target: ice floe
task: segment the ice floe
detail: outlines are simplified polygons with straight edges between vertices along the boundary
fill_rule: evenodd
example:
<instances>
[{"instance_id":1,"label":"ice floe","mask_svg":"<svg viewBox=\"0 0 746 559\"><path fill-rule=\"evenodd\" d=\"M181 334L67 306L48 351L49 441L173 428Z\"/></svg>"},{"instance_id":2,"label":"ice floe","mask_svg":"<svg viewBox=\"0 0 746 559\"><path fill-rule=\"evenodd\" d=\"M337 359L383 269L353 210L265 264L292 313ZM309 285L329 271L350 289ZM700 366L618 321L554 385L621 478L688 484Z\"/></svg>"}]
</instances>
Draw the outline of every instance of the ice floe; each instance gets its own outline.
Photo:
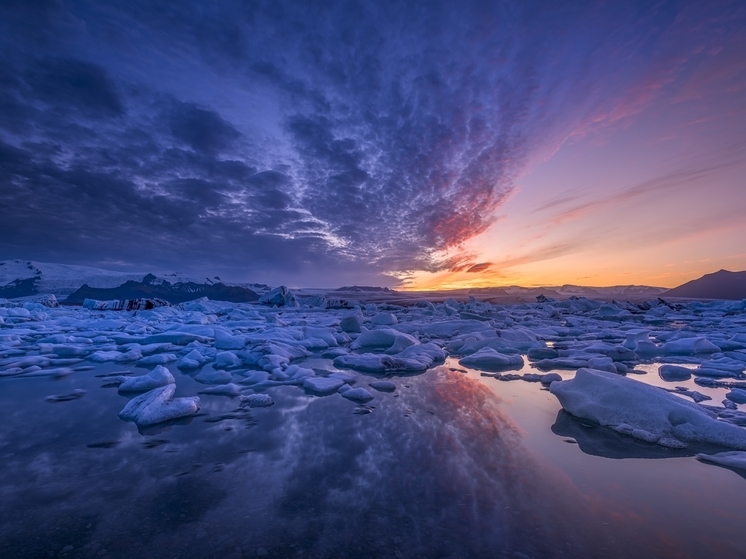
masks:
<instances>
[{"instance_id":1,"label":"ice floe","mask_svg":"<svg viewBox=\"0 0 746 559\"><path fill-rule=\"evenodd\" d=\"M662 389L612 373L583 368L578 370L574 379L550 384L550 390L559 400L563 408L574 416L592 421L626 435L673 448L684 448L693 443L706 443L739 449L746 449L746 430L717 420L715 414L696 404L685 401Z\"/></svg>"}]
</instances>

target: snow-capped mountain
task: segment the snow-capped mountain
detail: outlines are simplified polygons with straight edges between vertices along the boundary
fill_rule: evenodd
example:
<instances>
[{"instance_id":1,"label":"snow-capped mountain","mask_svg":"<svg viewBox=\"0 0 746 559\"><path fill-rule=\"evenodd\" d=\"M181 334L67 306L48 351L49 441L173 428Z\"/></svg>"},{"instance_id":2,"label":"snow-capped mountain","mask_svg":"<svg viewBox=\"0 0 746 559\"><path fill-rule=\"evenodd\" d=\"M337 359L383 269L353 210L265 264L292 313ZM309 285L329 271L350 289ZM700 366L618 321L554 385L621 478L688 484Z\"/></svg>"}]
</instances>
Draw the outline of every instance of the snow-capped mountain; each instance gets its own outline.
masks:
<instances>
[{"instance_id":1,"label":"snow-capped mountain","mask_svg":"<svg viewBox=\"0 0 746 559\"><path fill-rule=\"evenodd\" d=\"M24 297L40 294L52 294L59 298L67 297L84 286L97 290L117 288L128 282L147 283L151 288L168 285L167 291L179 291L179 286L183 286L183 290L196 293L202 291L204 286L223 286L249 289L260 294L269 290L269 286L261 284L238 284L222 282L219 277L196 278L179 273L172 273L155 275L147 272L119 272L94 267L18 260L0 261L0 297L7 298Z\"/></svg>"}]
</instances>

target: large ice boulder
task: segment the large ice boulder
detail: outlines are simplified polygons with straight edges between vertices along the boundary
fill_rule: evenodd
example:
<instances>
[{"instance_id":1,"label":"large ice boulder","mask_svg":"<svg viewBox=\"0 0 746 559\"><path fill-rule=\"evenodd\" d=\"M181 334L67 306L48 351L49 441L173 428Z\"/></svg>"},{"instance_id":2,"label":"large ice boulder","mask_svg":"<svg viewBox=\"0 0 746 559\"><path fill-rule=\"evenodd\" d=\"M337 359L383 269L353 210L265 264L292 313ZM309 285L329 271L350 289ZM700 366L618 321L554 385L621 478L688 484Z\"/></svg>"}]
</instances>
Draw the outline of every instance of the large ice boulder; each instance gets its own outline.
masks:
<instances>
[{"instance_id":1,"label":"large ice boulder","mask_svg":"<svg viewBox=\"0 0 746 559\"><path fill-rule=\"evenodd\" d=\"M259 298L259 303L264 305L282 307L300 307L299 303L292 291L285 286L281 286L271 290Z\"/></svg>"},{"instance_id":2,"label":"large ice boulder","mask_svg":"<svg viewBox=\"0 0 746 559\"><path fill-rule=\"evenodd\" d=\"M694 443L707 443L746 451L746 429L717 420L714 413L699 405L684 400L662 389L629 378L598 370L580 368L574 379L561 382L553 382L550 386L550 392L556 396L565 410L575 416L592 421L626 435L672 448L685 448Z\"/></svg>"}]
</instances>

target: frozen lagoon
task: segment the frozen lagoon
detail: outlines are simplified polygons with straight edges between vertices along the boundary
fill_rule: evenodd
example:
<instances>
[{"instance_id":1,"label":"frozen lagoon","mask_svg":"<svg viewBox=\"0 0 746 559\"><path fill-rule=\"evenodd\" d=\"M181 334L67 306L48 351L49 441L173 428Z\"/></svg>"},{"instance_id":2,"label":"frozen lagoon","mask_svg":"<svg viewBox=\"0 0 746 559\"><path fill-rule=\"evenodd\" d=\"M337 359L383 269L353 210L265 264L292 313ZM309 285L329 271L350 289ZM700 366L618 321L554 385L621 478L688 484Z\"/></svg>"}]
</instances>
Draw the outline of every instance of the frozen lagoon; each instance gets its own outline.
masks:
<instances>
[{"instance_id":1,"label":"frozen lagoon","mask_svg":"<svg viewBox=\"0 0 746 559\"><path fill-rule=\"evenodd\" d=\"M524 366L498 375L556 372L564 379L572 379L575 369L532 368L529 354L571 351L568 358L587 362L617 352L610 361L647 374L627 374L634 382L684 388L713 398L701 404L719 407L730 389L697 384L693 379L666 382L656 374L663 360L691 368L736 367L745 324L741 303L697 305L662 311L618 309L620 317L608 318L609 308L581 300L576 308L550 303L494 308L482 304L361 310L363 325L380 330L389 346L358 346L358 356L428 355L408 348L435 344L450 356L419 370L372 374L335 366L356 335L337 326L349 310L276 309L208 302L188 310L166 308L134 313L95 312L81 309L4 309L0 398L6 419L0 432L2 515L0 555L14 557L150 557L738 557L746 540L740 527L746 515L746 481L735 471L697 461L694 454L733 450L713 447L667 448L570 416L540 383L502 381L459 363L459 358L488 346L505 355L523 355ZM136 426L117 417L134 394L103 386L113 373L147 374L156 366L138 360L159 354L175 379L175 397L200 397L198 413L164 425ZM363 405L334 393L321 397L302 387L309 378L344 379L344 385L367 390L375 398ZM242 388L241 395L268 394L275 404L267 407L242 406L241 398L204 393L205 389L230 385ZM683 338L724 345L706 353L681 350L704 342L680 342L675 352L659 349ZM633 356L619 348L648 339L659 351ZM194 350L204 359L197 367L176 367ZM397 388L380 392L369 385L385 377ZM396 324L378 324L381 310L396 317ZM288 360L293 350L305 355ZM739 382L737 372L725 382Z\"/></svg>"}]
</instances>

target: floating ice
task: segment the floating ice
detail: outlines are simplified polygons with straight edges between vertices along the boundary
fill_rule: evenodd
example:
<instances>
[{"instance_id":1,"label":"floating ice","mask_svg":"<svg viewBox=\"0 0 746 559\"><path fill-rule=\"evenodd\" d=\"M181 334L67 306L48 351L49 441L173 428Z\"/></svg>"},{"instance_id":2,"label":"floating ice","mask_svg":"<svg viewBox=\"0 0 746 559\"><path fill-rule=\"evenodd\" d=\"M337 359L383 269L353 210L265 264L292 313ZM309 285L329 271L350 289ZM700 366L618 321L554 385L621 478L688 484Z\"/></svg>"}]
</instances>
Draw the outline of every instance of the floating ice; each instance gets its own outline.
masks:
<instances>
[{"instance_id":1,"label":"floating ice","mask_svg":"<svg viewBox=\"0 0 746 559\"><path fill-rule=\"evenodd\" d=\"M392 392L396 390L396 386L393 382L381 380L379 381L374 381L368 384L377 391L386 392Z\"/></svg>"},{"instance_id":2,"label":"floating ice","mask_svg":"<svg viewBox=\"0 0 746 559\"><path fill-rule=\"evenodd\" d=\"M235 353L226 351L222 351L217 353L215 357L215 361L213 365L215 369L228 369L237 367L241 365L242 363L239 357Z\"/></svg>"},{"instance_id":3,"label":"floating ice","mask_svg":"<svg viewBox=\"0 0 746 559\"><path fill-rule=\"evenodd\" d=\"M720 351L720 348L703 337L694 337L690 338L685 338L667 342L659 348L659 352L663 354L686 354L709 353L715 353Z\"/></svg>"},{"instance_id":4,"label":"floating ice","mask_svg":"<svg viewBox=\"0 0 746 559\"><path fill-rule=\"evenodd\" d=\"M355 311L355 312L348 314L341 319L340 323L340 327L344 332L353 333L360 333L362 328L363 321L363 317L361 311Z\"/></svg>"},{"instance_id":5,"label":"floating ice","mask_svg":"<svg viewBox=\"0 0 746 559\"><path fill-rule=\"evenodd\" d=\"M202 354L198 350L194 349L186 355L180 359L176 366L180 369L196 369L202 366L206 360Z\"/></svg>"},{"instance_id":6,"label":"floating ice","mask_svg":"<svg viewBox=\"0 0 746 559\"><path fill-rule=\"evenodd\" d=\"M696 458L702 461L716 464L727 467L746 470L746 452L740 451L729 451L710 455L708 454L697 454Z\"/></svg>"},{"instance_id":7,"label":"floating ice","mask_svg":"<svg viewBox=\"0 0 746 559\"><path fill-rule=\"evenodd\" d=\"M216 370L208 368L201 371L194 379L198 382L205 384L226 384L232 381L232 374L223 370Z\"/></svg>"},{"instance_id":8,"label":"floating ice","mask_svg":"<svg viewBox=\"0 0 746 559\"><path fill-rule=\"evenodd\" d=\"M138 360L137 364L141 366L144 365L161 365L175 361L179 358L175 354L164 353L158 354L150 355Z\"/></svg>"},{"instance_id":9,"label":"floating ice","mask_svg":"<svg viewBox=\"0 0 746 559\"><path fill-rule=\"evenodd\" d=\"M351 354L341 356L334 359L334 365L339 368L345 367L364 371L377 373L402 371L403 372L410 372L425 371L428 367L426 364L419 360L411 358L404 358L383 354Z\"/></svg>"},{"instance_id":10,"label":"floating ice","mask_svg":"<svg viewBox=\"0 0 746 559\"><path fill-rule=\"evenodd\" d=\"M118 415L122 420L135 422L138 426L148 426L188 416L194 415L199 409L200 401L198 397L191 397L173 398L176 388L174 383L149 391L134 398L128 402Z\"/></svg>"},{"instance_id":11,"label":"floating ice","mask_svg":"<svg viewBox=\"0 0 746 559\"><path fill-rule=\"evenodd\" d=\"M675 381L688 380L694 371L690 368L683 367L678 365L664 364L659 367L659 375L663 380L670 381Z\"/></svg>"},{"instance_id":12,"label":"floating ice","mask_svg":"<svg viewBox=\"0 0 746 559\"><path fill-rule=\"evenodd\" d=\"M120 393L148 391L160 387L175 383L175 379L168 369L159 365L152 371L145 375L133 377L112 377L112 382L115 378L119 378L121 382L118 389Z\"/></svg>"},{"instance_id":13,"label":"floating ice","mask_svg":"<svg viewBox=\"0 0 746 559\"><path fill-rule=\"evenodd\" d=\"M550 390L559 400L563 408L574 416L593 421L623 434L672 448L685 448L692 443L709 443L737 449L746 449L746 430L715 419L715 414L698 405L683 400L659 388L607 372L580 368L574 379L550 384Z\"/></svg>"},{"instance_id":14,"label":"floating ice","mask_svg":"<svg viewBox=\"0 0 746 559\"><path fill-rule=\"evenodd\" d=\"M475 353L459 360L459 364L463 366L491 371L498 371L513 368L518 368L522 367L524 363L523 358L519 355L506 355L488 347L484 347Z\"/></svg>"},{"instance_id":15,"label":"floating ice","mask_svg":"<svg viewBox=\"0 0 746 559\"><path fill-rule=\"evenodd\" d=\"M398 319L394 314L388 313L378 313L371 318L371 323L378 325L394 325L398 323Z\"/></svg>"},{"instance_id":16,"label":"floating ice","mask_svg":"<svg viewBox=\"0 0 746 559\"><path fill-rule=\"evenodd\" d=\"M746 404L746 390L739 388L732 388L728 394L726 394L726 398L731 401L737 404Z\"/></svg>"},{"instance_id":17,"label":"floating ice","mask_svg":"<svg viewBox=\"0 0 746 559\"><path fill-rule=\"evenodd\" d=\"M269 306L288 307L300 307L299 303L294 294L285 286L280 286L261 296L258 303Z\"/></svg>"},{"instance_id":18,"label":"floating ice","mask_svg":"<svg viewBox=\"0 0 746 559\"><path fill-rule=\"evenodd\" d=\"M217 395L233 397L240 395L242 387L232 383L228 383L223 385L213 386L200 390L199 394Z\"/></svg>"},{"instance_id":19,"label":"floating ice","mask_svg":"<svg viewBox=\"0 0 746 559\"><path fill-rule=\"evenodd\" d=\"M374 396L368 391L364 388L360 387L361 388L352 388L341 393L343 397L352 401L359 403L366 403L374 399Z\"/></svg>"},{"instance_id":20,"label":"floating ice","mask_svg":"<svg viewBox=\"0 0 746 559\"><path fill-rule=\"evenodd\" d=\"M334 393L345 383L342 379L325 377L311 377L304 380L302 385L304 389L308 390L310 392L320 395L325 395Z\"/></svg>"},{"instance_id":21,"label":"floating ice","mask_svg":"<svg viewBox=\"0 0 746 559\"><path fill-rule=\"evenodd\" d=\"M86 391L82 389L74 389L71 393L63 395L54 395L46 397L44 401L55 403L70 401L79 399L86 395Z\"/></svg>"},{"instance_id":22,"label":"floating ice","mask_svg":"<svg viewBox=\"0 0 746 559\"><path fill-rule=\"evenodd\" d=\"M274 405L274 400L267 394L256 393L258 394L244 395L240 397L241 405L245 407L268 407Z\"/></svg>"}]
</instances>

